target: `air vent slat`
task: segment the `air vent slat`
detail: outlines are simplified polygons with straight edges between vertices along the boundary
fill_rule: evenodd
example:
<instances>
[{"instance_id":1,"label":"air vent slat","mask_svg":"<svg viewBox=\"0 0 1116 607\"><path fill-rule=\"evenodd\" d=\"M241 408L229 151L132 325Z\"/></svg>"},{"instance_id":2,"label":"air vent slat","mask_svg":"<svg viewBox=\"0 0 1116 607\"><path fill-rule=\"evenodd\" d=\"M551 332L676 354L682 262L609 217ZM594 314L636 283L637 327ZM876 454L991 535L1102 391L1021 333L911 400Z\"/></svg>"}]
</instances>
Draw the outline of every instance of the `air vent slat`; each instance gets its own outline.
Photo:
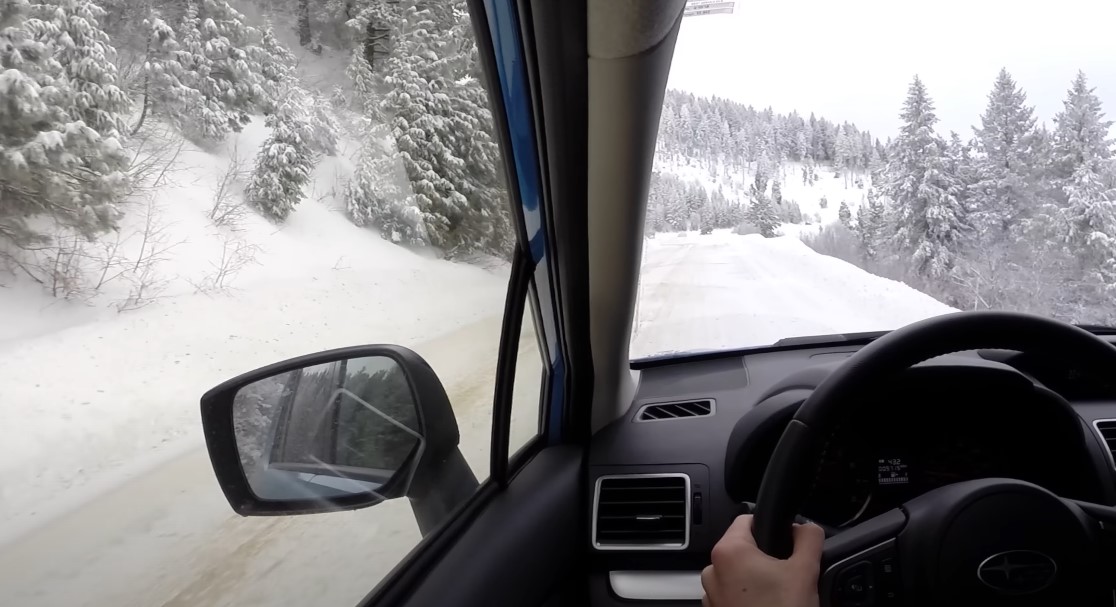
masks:
<instances>
[{"instance_id":1,"label":"air vent slat","mask_svg":"<svg viewBox=\"0 0 1116 607\"><path fill-rule=\"evenodd\" d=\"M682 419L712 415L714 411L714 401L707 399L684 401L665 403L656 403L643 406L637 414L635 420L641 422Z\"/></svg>"},{"instance_id":2,"label":"air vent slat","mask_svg":"<svg viewBox=\"0 0 1116 607\"><path fill-rule=\"evenodd\" d=\"M1109 461L1116 469L1116 420L1095 420L1094 426L1105 443L1110 455Z\"/></svg>"},{"instance_id":3,"label":"air vent slat","mask_svg":"<svg viewBox=\"0 0 1116 607\"><path fill-rule=\"evenodd\" d=\"M680 474L602 477L599 481L595 498L594 541L596 548L606 550L667 550L684 548L688 543L689 515L689 478Z\"/></svg>"}]
</instances>

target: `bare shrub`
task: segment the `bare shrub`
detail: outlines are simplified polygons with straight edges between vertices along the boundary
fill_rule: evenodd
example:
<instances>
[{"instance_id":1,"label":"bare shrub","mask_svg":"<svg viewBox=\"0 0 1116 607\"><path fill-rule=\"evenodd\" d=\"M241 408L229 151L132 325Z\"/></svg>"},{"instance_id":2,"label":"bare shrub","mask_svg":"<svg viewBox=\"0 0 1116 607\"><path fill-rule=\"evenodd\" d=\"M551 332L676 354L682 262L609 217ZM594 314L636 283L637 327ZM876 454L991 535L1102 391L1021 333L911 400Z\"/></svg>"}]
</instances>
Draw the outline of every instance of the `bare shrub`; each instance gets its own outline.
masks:
<instances>
[{"instance_id":1,"label":"bare shrub","mask_svg":"<svg viewBox=\"0 0 1116 607\"><path fill-rule=\"evenodd\" d=\"M232 288L232 282L240 272L250 265L257 263L256 257L262 251L258 246L250 243L234 234L224 234L222 242L222 250L220 258L211 264L213 271L207 274L200 280L192 283L195 288L195 292L209 294L226 292Z\"/></svg>"},{"instance_id":2,"label":"bare shrub","mask_svg":"<svg viewBox=\"0 0 1116 607\"><path fill-rule=\"evenodd\" d=\"M227 228L233 231L239 231L247 211L238 194L241 188L237 187L239 183L248 173L243 161L234 147L229 161L214 190L212 201L207 217L219 228Z\"/></svg>"},{"instance_id":3,"label":"bare shrub","mask_svg":"<svg viewBox=\"0 0 1116 607\"><path fill-rule=\"evenodd\" d=\"M132 150L132 159L129 166L130 195L149 194L165 183L167 176L180 169L178 160L186 141L168 125L162 125L158 128L151 128L129 139L129 146Z\"/></svg>"},{"instance_id":4,"label":"bare shrub","mask_svg":"<svg viewBox=\"0 0 1116 607\"><path fill-rule=\"evenodd\" d=\"M170 282L157 270L167 260L170 251L185 241L171 241L169 230L171 224L165 224L160 221L160 215L151 196L145 211L144 227L138 234L140 241L140 249L134 261L130 261L126 272L118 273L131 283L131 288L127 297L116 303L116 309L120 312L141 308L157 300Z\"/></svg>"}]
</instances>

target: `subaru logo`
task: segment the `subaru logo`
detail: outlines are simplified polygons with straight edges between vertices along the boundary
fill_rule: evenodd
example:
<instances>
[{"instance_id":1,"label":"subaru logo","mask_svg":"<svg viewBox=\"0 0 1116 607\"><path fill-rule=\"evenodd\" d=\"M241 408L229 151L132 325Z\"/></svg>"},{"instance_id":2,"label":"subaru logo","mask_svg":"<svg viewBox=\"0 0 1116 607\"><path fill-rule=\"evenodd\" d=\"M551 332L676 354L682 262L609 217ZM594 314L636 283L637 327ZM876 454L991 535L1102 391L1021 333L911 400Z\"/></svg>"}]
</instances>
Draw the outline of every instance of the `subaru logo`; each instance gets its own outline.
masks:
<instances>
[{"instance_id":1,"label":"subaru logo","mask_svg":"<svg viewBox=\"0 0 1116 607\"><path fill-rule=\"evenodd\" d=\"M1054 560L1041 552L1026 550L1013 550L995 554L987 558L978 566L977 575L981 582L998 592L1015 595L1029 594L1041 591L1052 583L1057 573L1057 566Z\"/></svg>"}]
</instances>

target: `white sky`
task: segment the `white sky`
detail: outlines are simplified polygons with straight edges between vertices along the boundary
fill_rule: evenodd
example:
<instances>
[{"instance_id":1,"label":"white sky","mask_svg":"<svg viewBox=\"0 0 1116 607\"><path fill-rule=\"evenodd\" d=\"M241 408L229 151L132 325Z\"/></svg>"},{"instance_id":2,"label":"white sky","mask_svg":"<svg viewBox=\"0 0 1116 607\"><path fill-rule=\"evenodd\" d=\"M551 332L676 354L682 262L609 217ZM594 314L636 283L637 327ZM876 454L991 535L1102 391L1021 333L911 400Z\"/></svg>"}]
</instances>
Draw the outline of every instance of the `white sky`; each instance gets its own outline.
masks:
<instances>
[{"instance_id":1,"label":"white sky","mask_svg":"<svg viewBox=\"0 0 1116 607\"><path fill-rule=\"evenodd\" d=\"M783 114L796 109L806 118L811 111L835 121L849 121L883 139L897 131L901 105L914 73L921 75L935 104L943 133L954 130L968 139L986 104L986 96L1000 67L1007 67L1036 110L1040 122L1053 129L1053 119L1077 70L1082 68L1099 95L1109 119L1116 119L1116 0L1060 0L1047 2L990 0L857 0L849 3L836 0L737 0L735 14L684 18L670 74L670 86L705 95L715 94L761 108L768 106Z\"/></svg>"}]
</instances>

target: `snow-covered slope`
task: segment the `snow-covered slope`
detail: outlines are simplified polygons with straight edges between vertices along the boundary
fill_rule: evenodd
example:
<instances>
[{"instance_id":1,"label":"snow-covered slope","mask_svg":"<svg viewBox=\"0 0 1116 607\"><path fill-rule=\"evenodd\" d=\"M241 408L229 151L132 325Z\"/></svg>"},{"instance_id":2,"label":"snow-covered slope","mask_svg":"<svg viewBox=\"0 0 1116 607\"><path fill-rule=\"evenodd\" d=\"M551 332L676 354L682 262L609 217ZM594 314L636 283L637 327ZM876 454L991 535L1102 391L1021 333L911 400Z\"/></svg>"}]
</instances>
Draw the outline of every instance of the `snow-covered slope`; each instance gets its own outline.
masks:
<instances>
[{"instance_id":1,"label":"snow-covered slope","mask_svg":"<svg viewBox=\"0 0 1116 607\"><path fill-rule=\"evenodd\" d=\"M875 276L841 260L816 253L792 236L767 239L757 235L742 236L719 230L703 236L693 232L686 235L662 234L645 241L636 319L631 348L633 358L673 351L734 348L770 344L783 337L892 329L917 320L955 310L899 282Z\"/></svg>"},{"instance_id":2,"label":"snow-covered slope","mask_svg":"<svg viewBox=\"0 0 1116 607\"><path fill-rule=\"evenodd\" d=\"M841 201L847 202L853 215L865 199L871 180L867 175L858 176L863 180L863 188L857 188L853 178L835 177L831 167L823 165L815 167L818 180L803 184L801 163L789 162L775 175L781 182L783 200L797 202L804 216L808 216L811 223L829 224L838 220L838 211ZM728 199L748 204L748 191L754 179L753 171L740 171L723 166L712 171L695 160L685 158L680 161L670 161L657 156L654 170L673 174L684 180L699 181L710 193L720 188ZM820 208L823 196L827 201L826 209ZM791 233L800 228L786 226Z\"/></svg>"},{"instance_id":3,"label":"snow-covered slope","mask_svg":"<svg viewBox=\"0 0 1116 607\"><path fill-rule=\"evenodd\" d=\"M340 212L338 196L350 171L354 142L345 142L342 153L319 163L308 196L280 228L249 212L235 229L214 227L207 216L213 193L233 153L251 161L267 130L257 122L214 153L185 147L167 181L155 192L154 205L170 247L157 270L168 286L159 299L140 309L118 313L112 305L128 294L128 283L110 283L87 303L64 303L43 294L40 286L27 280L10 282L0 293L0 317L16 320L0 324L0 518L0 537L44 516L43 503L56 510L83 498L79 489L159 461L156 451L177 452L176 441L196 439L200 431L196 402L204 390L229 377L278 360L330 348L377 342L415 344L501 311L507 272L444 261L388 243L373 231L356 227ZM230 241L252 246L253 261L220 292L198 293L196 285L212 275ZM120 233L137 248L146 206L131 208Z\"/></svg>"}]
</instances>

